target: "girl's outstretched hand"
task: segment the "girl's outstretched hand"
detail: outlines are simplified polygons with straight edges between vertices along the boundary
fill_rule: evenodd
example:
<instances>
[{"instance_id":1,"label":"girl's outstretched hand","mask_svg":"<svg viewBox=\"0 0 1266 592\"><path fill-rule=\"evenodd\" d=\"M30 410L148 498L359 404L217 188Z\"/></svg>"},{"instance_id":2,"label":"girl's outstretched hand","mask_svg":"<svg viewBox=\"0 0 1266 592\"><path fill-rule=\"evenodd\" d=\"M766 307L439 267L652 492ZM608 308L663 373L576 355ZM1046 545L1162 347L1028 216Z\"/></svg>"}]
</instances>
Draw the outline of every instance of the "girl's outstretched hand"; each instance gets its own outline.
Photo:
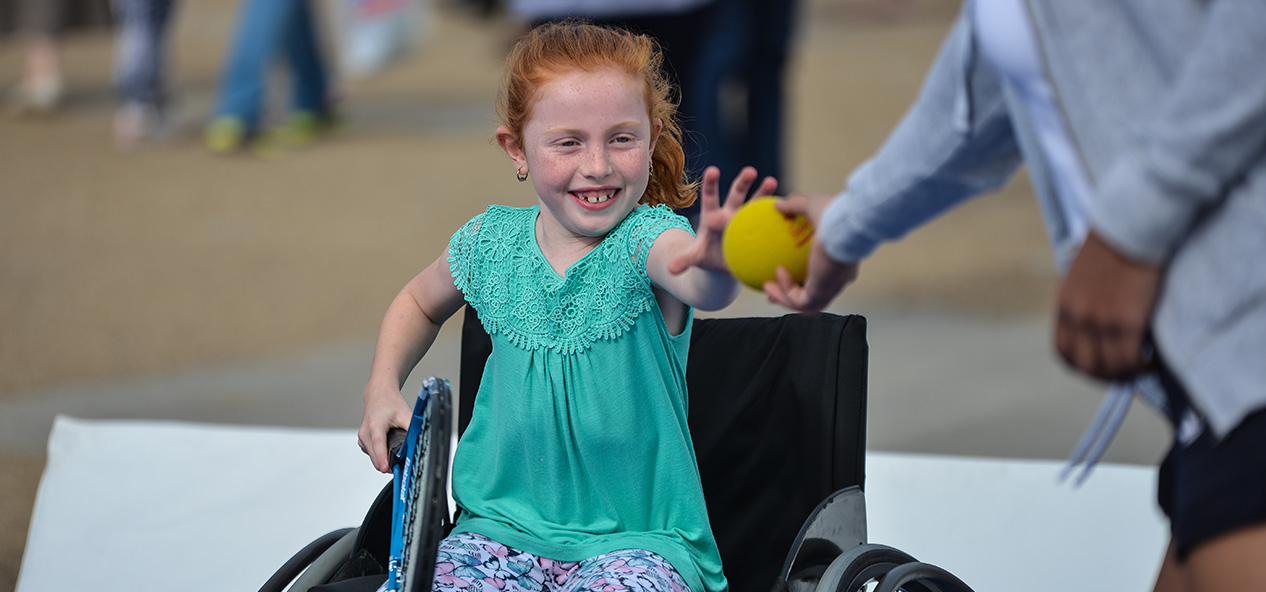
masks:
<instances>
[{"instance_id":1,"label":"girl's outstretched hand","mask_svg":"<svg viewBox=\"0 0 1266 592\"><path fill-rule=\"evenodd\" d=\"M765 284L764 290L770 301L796 311L814 313L822 311L847 285L856 279L859 271L859 264L855 262L841 262L832 260L816 233L811 249L807 274L803 285L798 285L785 269L778 269L776 282L772 281ZM819 228L823 212L835 197L826 195L794 195L776 203L777 209L787 215L802 215L808 217L815 228Z\"/></svg>"},{"instance_id":2,"label":"girl's outstretched hand","mask_svg":"<svg viewBox=\"0 0 1266 592\"><path fill-rule=\"evenodd\" d=\"M376 387L372 384L366 388L362 422L358 434L358 443L363 452L369 455L374 468L383 473L390 472L387 445L387 433L392 428L408 429L413 413L398 388Z\"/></svg>"},{"instance_id":3,"label":"girl's outstretched hand","mask_svg":"<svg viewBox=\"0 0 1266 592\"><path fill-rule=\"evenodd\" d=\"M711 166L704 170L700 197L701 209L695 241L681 254L671 260L668 267L670 273L679 274L694 266L728 273L729 269L722 252L721 241L725 228L738 210L744 203L757 177L757 171L752 167L745 167L733 181L723 206L720 201L719 192L720 171L717 167ZM752 195L761 196L773 195L777 188L777 180L767 176Z\"/></svg>"}]
</instances>

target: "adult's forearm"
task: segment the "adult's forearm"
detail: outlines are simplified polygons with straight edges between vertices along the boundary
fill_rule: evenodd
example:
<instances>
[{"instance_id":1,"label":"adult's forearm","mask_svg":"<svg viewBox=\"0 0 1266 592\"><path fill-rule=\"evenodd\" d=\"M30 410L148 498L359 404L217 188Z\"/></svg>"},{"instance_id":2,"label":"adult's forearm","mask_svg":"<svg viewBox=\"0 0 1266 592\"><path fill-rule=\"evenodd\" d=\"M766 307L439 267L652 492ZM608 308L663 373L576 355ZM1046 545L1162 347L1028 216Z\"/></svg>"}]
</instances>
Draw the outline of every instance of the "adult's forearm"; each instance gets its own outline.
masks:
<instances>
[{"instance_id":1,"label":"adult's forearm","mask_svg":"<svg viewBox=\"0 0 1266 592\"><path fill-rule=\"evenodd\" d=\"M837 261L861 261L881 243L899 238L968 198L1002 185L1018 169L1021 159L998 76L973 50L968 19L961 17L941 49L917 99L877 153L850 176L848 187L825 211L818 232L829 255Z\"/></svg>"}]
</instances>

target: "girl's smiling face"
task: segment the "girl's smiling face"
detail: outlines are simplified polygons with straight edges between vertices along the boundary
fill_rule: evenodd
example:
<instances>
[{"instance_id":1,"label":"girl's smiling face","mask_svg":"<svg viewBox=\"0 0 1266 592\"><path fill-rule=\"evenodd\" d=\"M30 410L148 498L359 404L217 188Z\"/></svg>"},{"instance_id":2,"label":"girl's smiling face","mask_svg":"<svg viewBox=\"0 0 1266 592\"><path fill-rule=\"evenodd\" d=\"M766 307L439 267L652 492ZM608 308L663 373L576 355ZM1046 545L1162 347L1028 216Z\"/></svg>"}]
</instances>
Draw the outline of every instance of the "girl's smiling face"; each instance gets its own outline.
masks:
<instances>
[{"instance_id":1,"label":"girl's smiling face","mask_svg":"<svg viewBox=\"0 0 1266 592\"><path fill-rule=\"evenodd\" d=\"M637 79L614 67L589 71L576 69L554 74L538 88L532 110L518 142L505 127L498 129L497 139L520 171L528 172L541 203L541 232L552 234L562 232L561 238L602 238L637 206L648 184L651 155L662 124L649 119L642 86Z\"/></svg>"}]
</instances>

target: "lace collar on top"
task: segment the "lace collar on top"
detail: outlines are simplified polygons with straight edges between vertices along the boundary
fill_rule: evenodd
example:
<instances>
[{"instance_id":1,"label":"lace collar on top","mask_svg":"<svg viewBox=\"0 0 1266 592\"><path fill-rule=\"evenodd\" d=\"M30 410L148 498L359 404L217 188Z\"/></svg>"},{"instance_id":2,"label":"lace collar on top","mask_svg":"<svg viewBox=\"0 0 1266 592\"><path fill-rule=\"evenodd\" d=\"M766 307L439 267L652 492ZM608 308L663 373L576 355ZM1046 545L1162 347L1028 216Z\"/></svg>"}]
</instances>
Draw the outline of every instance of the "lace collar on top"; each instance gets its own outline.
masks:
<instances>
[{"instance_id":1,"label":"lace collar on top","mask_svg":"<svg viewBox=\"0 0 1266 592\"><path fill-rule=\"evenodd\" d=\"M601 339L615 339L631 328L636 318L656 304L646 270L646 259L653 241L663 230L676 227L691 230L686 220L665 206L638 206L591 251L567 268L565 278L554 271L536 243L534 229L540 206L517 208L495 205L463 226L451 239L449 261L456 287L462 291L490 334L502 334L517 346L526 349L550 349L566 354L582 352Z\"/></svg>"}]
</instances>

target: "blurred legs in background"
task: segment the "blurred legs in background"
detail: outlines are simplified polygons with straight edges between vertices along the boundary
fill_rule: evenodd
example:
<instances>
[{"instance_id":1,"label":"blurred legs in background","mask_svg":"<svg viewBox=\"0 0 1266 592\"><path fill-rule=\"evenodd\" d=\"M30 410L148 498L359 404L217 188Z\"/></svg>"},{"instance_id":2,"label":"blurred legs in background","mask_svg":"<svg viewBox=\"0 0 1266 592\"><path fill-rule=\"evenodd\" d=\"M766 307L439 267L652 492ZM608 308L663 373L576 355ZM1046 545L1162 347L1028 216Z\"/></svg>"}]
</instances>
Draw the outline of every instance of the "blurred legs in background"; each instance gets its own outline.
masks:
<instances>
[{"instance_id":1,"label":"blurred legs in background","mask_svg":"<svg viewBox=\"0 0 1266 592\"><path fill-rule=\"evenodd\" d=\"M114 81L122 103L116 114L114 125L115 142L121 147L129 147L153 138L159 133L164 121L167 98L166 79L167 57L165 35L174 0L111 0L117 23Z\"/></svg>"},{"instance_id":2,"label":"blurred legs in background","mask_svg":"<svg viewBox=\"0 0 1266 592\"><path fill-rule=\"evenodd\" d=\"M11 109L19 114L52 114L63 104L66 92L62 63L62 39L69 29L104 27L111 22L108 0L12 0L17 31L22 38L22 64L18 82L9 98Z\"/></svg>"},{"instance_id":3,"label":"blurred legs in background","mask_svg":"<svg viewBox=\"0 0 1266 592\"><path fill-rule=\"evenodd\" d=\"M281 139L291 143L306 143L332 124L333 115L328 99L328 81L325 59L322 54L313 10L308 0L244 0L235 34L223 72L216 111L205 133L206 146L213 152L222 153L234 151L260 136L265 124L267 77L275 59L283 57L287 66L292 93L287 123L281 127Z\"/></svg>"},{"instance_id":4,"label":"blurred legs in background","mask_svg":"<svg viewBox=\"0 0 1266 592\"><path fill-rule=\"evenodd\" d=\"M793 0L719 0L709 6L703 20L702 37L693 68L694 79L683 85L682 111L692 132L686 139L688 170L697 175L707 166L714 165L721 169L723 187L745 166L754 166L761 176L773 176L780 181L780 192L786 194L789 184L783 170L784 120L784 74L790 53L797 3ZM697 213L696 205L682 212L693 220Z\"/></svg>"},{"instance_id":5,"label":"blurred legs in background","mask_svg":"<svg viewBox=\"0 0 1266 592\"><path fill-rule=\"evenodd\" d=\"M62 99L64 87L62 75L60 41L59 36L66 22L67 0L20 0L17 5L17 17L20 29L25 37L25 50L20 79L13 98L15 109L20 112L48 113L54 111Z\"/></svg>"}]
</instances>

